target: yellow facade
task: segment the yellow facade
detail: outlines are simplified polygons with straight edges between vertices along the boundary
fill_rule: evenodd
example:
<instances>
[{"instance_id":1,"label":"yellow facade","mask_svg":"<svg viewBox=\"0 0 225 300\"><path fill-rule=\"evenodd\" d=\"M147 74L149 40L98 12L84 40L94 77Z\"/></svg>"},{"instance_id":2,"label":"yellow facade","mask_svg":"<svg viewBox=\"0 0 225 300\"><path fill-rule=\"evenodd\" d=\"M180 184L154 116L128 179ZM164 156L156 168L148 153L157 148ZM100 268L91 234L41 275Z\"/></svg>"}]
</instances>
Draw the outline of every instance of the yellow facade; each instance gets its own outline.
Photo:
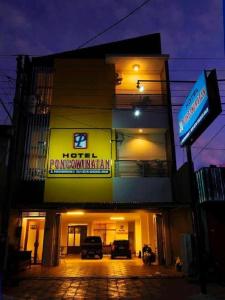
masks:
<instances>
[{"instance_id":1,"label":"yellow facade","mask_svg":"<svg viewBox=\"0 0 225 300\"><path fill-rule=\"evenodd\" d=\"M52 106L50 120L49 151L47 160L48 168L48 175L45 182L45 194L44 198L46 202L112 202L112 181L113 169L112 163L115 156L115 149L110 140L114 139L114 134L111 130L112 126L112 113L111 109L113 104L114 86L114 69L113 65L105 64L103 60L69 60L58 59L55 63L54 85ZM70 175L49 174L50 160L62 159L62 153L90 153L99 158L105 160L110 160L110 174L98 174L71 175L77 179L70 178ZM85 149L74 149L73 144L73 134L76 132L84 132L88 134L88 147Z\"/></svg>"}]
</instances>

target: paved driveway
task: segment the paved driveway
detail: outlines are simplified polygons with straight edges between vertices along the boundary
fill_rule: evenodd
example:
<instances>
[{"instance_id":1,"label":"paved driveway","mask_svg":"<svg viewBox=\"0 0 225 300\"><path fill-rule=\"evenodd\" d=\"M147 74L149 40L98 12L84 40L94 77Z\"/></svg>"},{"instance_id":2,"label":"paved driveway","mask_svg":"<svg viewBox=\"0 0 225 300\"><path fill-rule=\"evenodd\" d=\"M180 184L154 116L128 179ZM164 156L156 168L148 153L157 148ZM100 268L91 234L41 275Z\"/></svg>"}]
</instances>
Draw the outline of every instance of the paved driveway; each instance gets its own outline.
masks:
<instances>
[{"instance_id":1,"label":"paved driveway","mask_svg":"<svg viewBox=\"0 0 225 300\"><path fill-rule=\"evenodd\" d=\"M60 265L55 267L48 267L37 265L32 267L24 272L20 273L22 277L36 278L39 277L52 277L59 278L64 277L68 278L75 277L77 278L82 277L96 277L100 278L109 277L113 278L124 277L128 278L129 277L166 277L170 276L175 277L182 277L182 273L176 272L174 267L169 268L155 265L147 266L143 264L142 260L138 258L126 259L115 259L113 260L106 256L102 260L98 259L90 259L82 260L78 257L72 257L61 259Z\"/></svg>"},{"instance_id":2,"label":"paved driveway","mask_svg":"<svg viewBox=\"0 0 225 300\"><path fill-rule=\"evenodd\" d=\"M183 278L158 279L148 278L136 278L112 279L108 278L102 279L91 278L87 279L67 279L63 278L59 279L40 279L28 279L20 281L17 286L8 288L4 290L5 295L2 299L7 300L38 300L81 299L99 300L104 299L132 299L141 300L145 299L152 300L209 300L225 300L225 288L210 285L209 290L210 297L202 297L199 293L199 287L195 284L190 284Z\"/></svg>"}]
</instances>

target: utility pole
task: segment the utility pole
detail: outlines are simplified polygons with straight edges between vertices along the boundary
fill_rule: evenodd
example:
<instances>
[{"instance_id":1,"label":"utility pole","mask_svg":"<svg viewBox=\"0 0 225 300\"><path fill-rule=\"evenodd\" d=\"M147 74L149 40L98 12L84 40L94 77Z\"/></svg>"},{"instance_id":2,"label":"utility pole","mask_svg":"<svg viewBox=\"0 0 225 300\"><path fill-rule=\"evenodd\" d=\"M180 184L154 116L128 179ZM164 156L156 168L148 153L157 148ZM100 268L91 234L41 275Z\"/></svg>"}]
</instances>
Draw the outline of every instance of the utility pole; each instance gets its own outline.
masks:
<instances>
[{"instance_id":1,"label":"utility pole","mask_svg":"<svg viewBox=\"0 0 225 300\"><path fill-rule=\"evenodd\" d=\"M195 175L194 168L193 160L192 159L191 146L188 144L186 147L187 160L189 168L189 175L191 194L191 200L192 218L195 246L196 262L198 269L199 276L199 280L201 292L203 294L207 294L206 280L205 273L204 249L204 241L203 236L204 234L202 228L201 219L201 215L198 200L198 194Z\"/></svg>"}]
</instances>

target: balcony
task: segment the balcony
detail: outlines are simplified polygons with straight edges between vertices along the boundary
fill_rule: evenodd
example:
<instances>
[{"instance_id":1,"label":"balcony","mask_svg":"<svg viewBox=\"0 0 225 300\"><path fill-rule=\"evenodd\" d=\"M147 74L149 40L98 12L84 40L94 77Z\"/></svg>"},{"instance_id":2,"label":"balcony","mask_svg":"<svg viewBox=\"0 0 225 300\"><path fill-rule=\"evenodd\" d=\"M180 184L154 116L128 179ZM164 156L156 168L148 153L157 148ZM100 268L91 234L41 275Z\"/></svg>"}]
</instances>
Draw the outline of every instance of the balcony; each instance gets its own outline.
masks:
<instances>
[{"instance_id":1,"label":"balcony","mask_svg":"<svg viewBox=\"0 0 225 300\"><path fill-rule=\"evenodd\" d=\"M116 160L115 163L115 175L113 178L113 202L120 203L143 203L172 202L172 192L170 174L170 162L163 160L142 160L138 161L130 160Z\"/></svg>"},{"instance_id":2,"label":"balcony","mask_svg":"<svg viewBox=\"0 0 225 300\"><path fill-rule=\"evenodd\" d=\"M168 128L169 126L168 115L167 96L160 94L146 94L142 95L138 94L115 94L115 108L113 111L113 128L136 128L140 127L151 128ZM139 108L141 111L141 117L135 119L133 113L134 108Z\"/></svg>"},{"instance_id":3,"label":"balcony","mask_svg":"<svg viewBox=\"0 0 225 300\"><path fill-rule=\"evenodd\" d=\"M162 160L116 160L115 163L115 177L169 177L170 171L170 164L168 161Z\"/></svg>"}]
</instances>

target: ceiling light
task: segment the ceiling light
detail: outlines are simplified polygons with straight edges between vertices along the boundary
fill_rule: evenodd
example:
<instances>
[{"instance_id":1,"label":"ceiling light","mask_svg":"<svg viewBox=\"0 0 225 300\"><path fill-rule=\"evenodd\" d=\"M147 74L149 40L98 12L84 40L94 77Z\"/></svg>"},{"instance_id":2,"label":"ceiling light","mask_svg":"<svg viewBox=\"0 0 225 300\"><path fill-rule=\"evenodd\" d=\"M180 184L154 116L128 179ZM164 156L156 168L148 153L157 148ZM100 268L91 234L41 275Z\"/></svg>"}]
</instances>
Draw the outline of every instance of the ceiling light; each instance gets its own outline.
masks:
<instances>
[{"instance_id":1,"label":"ceiling light","mask_svg":"<svg viewBox=\"0 0 225 300\"><path fill-rule=\"evenodd\" d=\"M69 211L65 214L72 215L84 215L84 212L82 211Z\"/></svg>"},{"instance_id":2,"label":"ceiling light","mask_svg":"<svg viewBox=\"0 0 225 300\"><path fill-rule=\"evenodd\" d=\"M126 218L122 217L110 217L110 220L124 220Z\"/></svg>"},{"instance_id":3,"label":"ceiling light","mask_svg":"<svg viewBox=\"0 0 225 300\"><path fill-rule=\"evenodd\" d=\"M132 67L134 71L137 71L135 72L139 71L140 67L140 65L136 64L135 63Z\"/></svg>"},{"instance_id":4,"label":"ceiling light","mask_svg":"<svg viewBox=\"0 0 225 300\"><path fill-rule=\"evenodd\" d=\"M135 117L139 117L141 113L140 109L136 108L134 111L134 115Z\"/></svg>"}]
</instances>

